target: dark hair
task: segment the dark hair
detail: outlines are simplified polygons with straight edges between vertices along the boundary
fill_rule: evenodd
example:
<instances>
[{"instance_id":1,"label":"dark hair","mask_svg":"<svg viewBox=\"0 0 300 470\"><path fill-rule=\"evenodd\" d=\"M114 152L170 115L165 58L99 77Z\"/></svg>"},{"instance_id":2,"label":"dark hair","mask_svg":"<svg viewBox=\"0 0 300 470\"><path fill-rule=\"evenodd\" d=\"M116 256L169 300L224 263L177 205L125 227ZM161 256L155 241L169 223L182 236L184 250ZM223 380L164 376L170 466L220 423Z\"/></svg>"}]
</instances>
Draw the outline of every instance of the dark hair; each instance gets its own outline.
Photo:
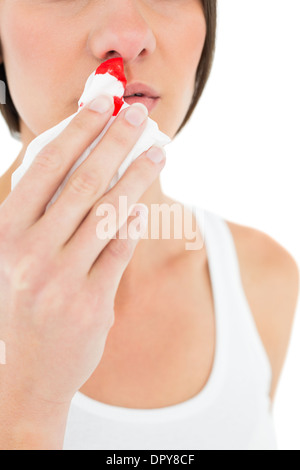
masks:
<instances>
[{"instance_id":1,"label":"dark hair","mask_svg":"<svg viewBox=\"0 0 300 470\"><path fill-rule=\"evenodd\" d=\"M212 66L214 56L216 39L217 15L217 0L200 0L202 4L207 26L206 38L200 62L197 69L194 94L188 111L176 135L182 130L190 118L203 92L205 86L209 77ZM20 127L19 120L19 116L12 100L8 85L4 62L0 66L0 79L4 82L6 89L6 104L0 104L0 110L6 122L13 137L19 139Z\"/></svg>"},{"instance_id":2,"label":"dark hair","mask_svg":"<svg viewBox=\"0 0 300 470\"><path fill-rule=\"evenodd\" d=\"M200 61L197 69L194 94L193 95L189 109L181 125L177 131L176 135L182 130L190 118L202 94L211 72L214 57L216 41L217 19L217 0L201 0L206 21L207 29L206 38Z\"/></svg>"}]
</instances>

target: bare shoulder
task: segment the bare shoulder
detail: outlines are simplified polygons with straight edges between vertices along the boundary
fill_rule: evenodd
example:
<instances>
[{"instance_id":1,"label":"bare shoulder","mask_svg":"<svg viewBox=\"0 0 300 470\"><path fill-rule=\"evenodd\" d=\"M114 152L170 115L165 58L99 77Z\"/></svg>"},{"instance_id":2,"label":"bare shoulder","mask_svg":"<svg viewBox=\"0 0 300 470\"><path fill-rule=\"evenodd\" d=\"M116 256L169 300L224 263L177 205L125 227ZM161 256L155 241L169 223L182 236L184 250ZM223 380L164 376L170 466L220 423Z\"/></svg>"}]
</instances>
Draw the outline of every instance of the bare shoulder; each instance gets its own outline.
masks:
<instances>
[{"instance_id":1,"label":"bare shoulder","mask_svg":"<svg viewBox=\"0 0 300 470\"><path fill-rule=\"evenodd\" d=\"M232 234L238 255L242 282L257 328L263 342L272 367L273 377L270 396L273 400L285 359L292 329L299 292L299 268L293 256L282 246L267 234L256 229L226 221Z\"/></svg>"}]
</instances>

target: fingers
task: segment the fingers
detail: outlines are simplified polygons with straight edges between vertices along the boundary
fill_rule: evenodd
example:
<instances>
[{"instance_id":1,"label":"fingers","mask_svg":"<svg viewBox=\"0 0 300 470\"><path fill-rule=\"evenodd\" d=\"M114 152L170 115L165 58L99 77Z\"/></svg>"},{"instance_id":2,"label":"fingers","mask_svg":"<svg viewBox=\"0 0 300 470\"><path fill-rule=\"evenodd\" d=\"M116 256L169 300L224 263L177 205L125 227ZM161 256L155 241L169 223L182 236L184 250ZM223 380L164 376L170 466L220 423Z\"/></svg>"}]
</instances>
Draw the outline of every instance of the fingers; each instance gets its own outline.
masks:
<instances>
[{"instance_id":1,"label":"fingers","mask_svg":"<svg viewBox=\"0 0 300 470\"><path fill-rule=\"evenodd\" d=\"M104 94L102 102L100 97L93 101L89 106L93 105L93 109L86 107L76 115L59 136L43 148L36 157L26 173L6 200L7 214L14 214L18 213L18 217L14 219L14 227L16 231L28 228L42 215L46 207L70 169L83 152L88 148L104 128L111 117L114 109L112 96ZM106 111L102 112L105 108L104 103L107 102Z\"/></svg>"},{"instance_id":2,"label":"fingers","mask_svg":"<svg viewBox=\"0 0 300 470\"><path fill-rule=\"evenodd\" d=\"M146 231L148 222L148 208L143 204L136 204L133 209L127 221L126 237L122 239L117 238L110 241L106 247L101 253L89 272L88 278L88 282L93 290L99 295L99 286L105 290L111 292L115 295L119 285L121 278L133 255L135 249L139 241ZM139 236L132 236L131 226L137 224L140 226Z\"/></svg>"},{"instance_id":3,"label":"fingers","mask_svg":"<svg viewBox=\"0 0 300 470\"><path fill-rule=\"evenodd\" d=\"M159 154L162 159L159 163L150 159L146 152L131 164L118 183L97 202L75 234L68 242L63 250L66 257L66 263L72 263L74 269L87 274L102 250L106 247L111 240L126 221L128 216L128 210L139 201L142 196L155 180L158 176L165 164L165 155L164 150L153 146L148 154ZM122 197L126 196L126 207L120 203ZM156 153L153 149L157 149ZM106 221L102 216L105 216Z\"/></svg>"},{"instance_id":4,"label":"fingers","mask_svg":"<svg viewBox=\"0 0 300 470\"><path fill-rule=\"evenodd\" d=\"M48 234L53 246L60 247L66 243L76 230L96 202L103 195L123 161L132 149L141 135L147 123L148 112L146 107L140 104L136 104L123 110L89 156L72 175L56 202L52 205L39 222L35 228ZM59 220L59 231L56 229Z\"/></svg>"}]
</instances>

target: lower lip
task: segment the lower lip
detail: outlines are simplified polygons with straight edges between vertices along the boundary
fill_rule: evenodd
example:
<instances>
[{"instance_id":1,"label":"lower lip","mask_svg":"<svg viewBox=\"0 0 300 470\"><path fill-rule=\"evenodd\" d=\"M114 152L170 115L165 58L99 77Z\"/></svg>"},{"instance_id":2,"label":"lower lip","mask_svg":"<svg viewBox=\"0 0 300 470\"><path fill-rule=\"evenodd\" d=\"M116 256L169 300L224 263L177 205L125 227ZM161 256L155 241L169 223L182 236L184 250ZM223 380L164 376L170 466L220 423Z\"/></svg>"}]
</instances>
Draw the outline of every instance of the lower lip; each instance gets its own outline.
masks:
<instances>
[{"instance_id":1,"label":"lower lip","mask_svg":"<svg viewBox=\"0 0 300 470\"><path fill-rule=\"evenodd\" d=\"M134 96L135 97L129 97L124 99L125 102L129 105L131 105L135 103L140 103L144 104L147 108L149 113L153 110L160 100L160 98L139 97Z\"/></svg>"}]
</instances>

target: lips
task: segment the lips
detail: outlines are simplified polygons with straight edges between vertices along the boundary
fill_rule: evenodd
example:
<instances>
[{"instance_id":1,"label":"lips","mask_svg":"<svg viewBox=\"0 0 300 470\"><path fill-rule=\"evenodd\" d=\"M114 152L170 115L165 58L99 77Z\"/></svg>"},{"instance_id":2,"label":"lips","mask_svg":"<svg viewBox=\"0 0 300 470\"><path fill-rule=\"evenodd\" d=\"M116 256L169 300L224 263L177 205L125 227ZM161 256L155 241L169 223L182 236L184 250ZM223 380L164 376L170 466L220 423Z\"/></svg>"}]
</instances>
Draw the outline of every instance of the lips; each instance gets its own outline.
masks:
<instances>
[{"instance_id":1,"label":"lips","mask_svg":"<svg viewBox=\"0 0 300 470\"><path fill-rule=\"evenodd\" d=\"M147 85L137 82L136 83L128 84L125 89L124 96L124 98L133 97L131 96L138 95L142 95L142 96L154 99L159 98L159 93L154 89Z\"/></svg>"},{"instance_id":2,"label":"lips","mask_svg":"<svg viewBox=\"0 0 300 470\"><path fill-rule=\"evenodd\" d=\"M124 101L130 105L136 103L140 103L144 104L147 108L149 113L154 109L160 99L159 93L154 89L147 85L138 82L127 85L124 94Z\"/></svg>"}]
</instances>

